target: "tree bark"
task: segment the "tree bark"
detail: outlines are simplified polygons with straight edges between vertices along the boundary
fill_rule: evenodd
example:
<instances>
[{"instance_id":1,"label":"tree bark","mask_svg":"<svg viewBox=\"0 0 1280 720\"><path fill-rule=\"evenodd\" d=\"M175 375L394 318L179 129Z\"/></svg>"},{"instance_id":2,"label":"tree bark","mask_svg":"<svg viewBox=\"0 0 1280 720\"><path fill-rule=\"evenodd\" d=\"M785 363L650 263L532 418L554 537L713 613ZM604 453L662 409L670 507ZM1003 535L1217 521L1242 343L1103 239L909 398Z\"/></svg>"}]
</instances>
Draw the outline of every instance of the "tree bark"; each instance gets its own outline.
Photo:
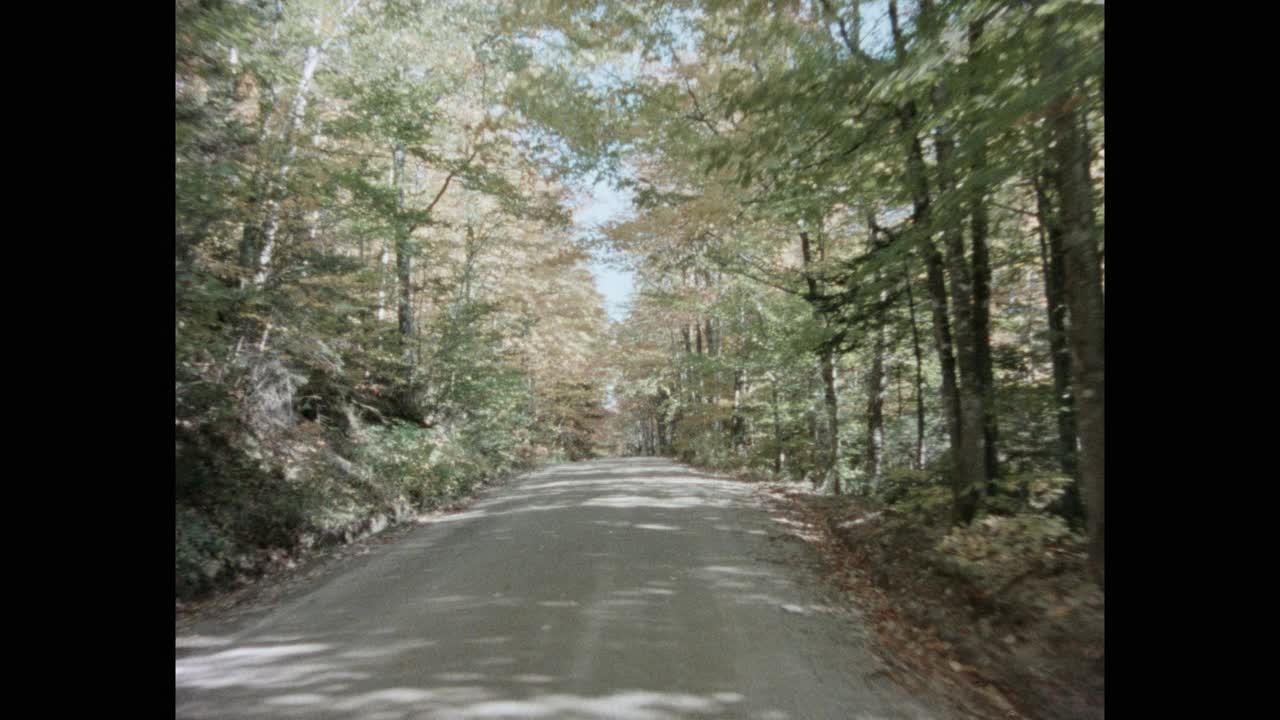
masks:
<instances>
[{"instance_id":1,"label":"tree bark","mask_svg":"<svg viewBox=\"0 0 1280 720\"><path fill-rule=\"evenodd\" d=\"M838 408L835 384L836 374L833 349L829 347L823 351L821 361L821 372L824 388L824 401L827 423L827 470L832 494L839 495L841 490L838 468L839 455ZM824 480L824 485L829 481Z\"/></svg>"},{"instance_id":2,"label":"tree bark","mask_svg":"<svg viewBox=\"0 0 1280 720\"><path fill-rule=\"evenodd\" d=\"M943 258L930 238L931 208L922 147L913 127L916 112L914 102L909 102L904 109L903 132L909 136L908 166L913 198L912 231L918 233L918 248L922 255L926 266L926 289L930 300L934 343L939 359L941 380L939 389L950 442L950 464L953 499L952 518L965 522L976 513L976 499L962 480L965 476L960 460L962 437L961 405L957 387L956 364L951 333Z\"/></svg>"},{"instance_id":3,"label":"tree bark","mask_svg":"<svg viewBox=\"0 0 1280 720\"><path fill-rule=\"evenodd\" d=\"M995 391L990 326L990 302L991 270L987 243L988 231L988 216L984 198L980 194L973 202L971 213L971 234L973 253L974 330L980 388L983 400L984 417L983 426L986 474L988 494L995 491L994 481L1000 474L997 448L998 432L998 419L995 407Z\"/></svg>"},{"instance_id":4,"label":"tree bark","mask_svg":"<svg viewBox=\"0 0 1280 720\"><path fill-rule=\"evenodd\" d=\"M868 484L872 491L878 487L881 475L881 466L884 430L884 419L883 412L885 388L884 383L884 363L885 333L883 322L877 317L873 331L872 364L867 376L867 451L865 461L865 470Z\"/></svg>"},{"instance_id":5,"label":"tree bark","mask_svg":"<svg viewBox=\"0 0 1280 720\"><path fill-rule=\"evenodd\" d=\"M668 419L668 407L672 396L667 389L664 387L659 389L658 418L659 441L658 446L659 454L670 455L672 451L672 434L674 422Z\"/></svg>"},{"instance_id":6,"label":"tree bark","mask_svg":"<svg viewBox=\"0 0 1280 720\"><path fill-rule=\"evenodd\" d=\"M925 415L922 353L916 317L910 266L908 260L904 258L904 273L906 285L913 354L915 365L915 378L914 391L916 403L916 444L913 467L917 470L923 469L926 419Z\"/></svg>"},{"instance_id":7,"label":"tree bark","mask_svg":"<svg viewBox=\"0 0 1280 720\"><path fill-rule=\"evenodd\" d=\"M960 445L952 450L959 455L956 468L960 475L955 480L961 493L969 499L956 510L953 521L967 525L976 513L978 500L985 491L988 480L985 427L986 413L978 347L979 343L975 318L973 278L964 247L962 225L955 219L945 217L942 235L947 267L951 278L950 286L959 379L960 425ZM944 195L958 193L954 177L954 145L949 128L940 128L935 139L939 192ZM945 90L939 86L939 97Z\"/></svg>"},{"instance_id":8,"label":"tree bark","mask_svg":"<svg viewBox=\"0 0 1280 720\"><path fill-rule=\"evenodd\" d=\"M407 340L414 335L414 328L412 306L412 246L411 233L402 219L397 218L395 244L397 276L399 287L398 320L400 334ZM397 214L404 212L404 194L403 183L405 152L403 145L397 142L393 149Z\"/></svg>"},{"instance_id":9,"label":"tree bark","mask_svg":"<svg viewBox=\"0 0 1280 720\"><path fill-rule=\"evenodd\" d=\"M1070 90L1051 100L1046 116L1052 140L1050 156L1054 165L1061 215L1065 295L1070 314L1069 341L1073 374L1073 387L1080 441L1079 468L1088 520L1090 566L1095 581L1105 590L1105 309L1098 249L1094 232L1092 186L1082 154L1084 150ZM1055 42L1055 20L1049 20L1047 71L1051 77L1063 74L1067 61L1065 49Z\"/></svg>"},{"instance_id":10,"label":"tree bark","mask_svg":"<svg viewBox=\"0 0 1280 720\"><path fill-rule=\"evenodd\" d=\"M241 259L250 258L250 267L254 272L253 284L258 287L264 286L270 274L270 266L274 253L286 183L296 157L297 145L292 139L304 120L312 83L320 62L330 43L342 33L345 20L362 0L349 0L338 19L332 33L307 47L303 68L286 121L282 141L285 152L284 160L271 178L267 181L265 191L265 218L260 229L246 225L246 233L241 244ZM256 260L252 257L255 249L257 253ZM317 18L316 25L318 30L320 22Z\"/></svg>"},{"instance_id":11,"label":"tree bark","mask_svg":"<svg viewBox=\"0 0 1280 720\"><path fill-rule=\"evenodd\" d=\"M824 389L824 407L827 421L824 452L823 483L830 485L833 493L837 495L841 493L838 469L839 447L838 418L838 404L835 383L834 349L828 346L820 352L820 375ZM801 231L800 236L804 274L808 289L808 300L812 306L819 297L816 275L811 270L813 262L809 234ZM815 306L814 314L821 318Z\"/></svg>"},{"instance_id":12,"label":"tree bark","mask_svg":"<svg viewBox=\"0 0 1280 720\"><path fill-rule=\"evenodd\" d=\"M745 419L741 412L742 401L745 388L745 374L741 368L736 368L734 372L733 405L730 433L731 446L736 452L742 448L744 440Z\"/></svg>"},{"instance_id":13,"label":"tree bark","mask_svg":"<svg viewBox=\"0 0 1280 720\"><path fill-rule=\"evenodd\" d=\"M774 456L774 477L781 477L783 461L783 450L779 400L778 383L775 375L770 374L769 378L771 383L774 438L775 449Z\"/></svg>"},{"instance_id":14,"label":"tree bark","mask_svg":"<svg viewBox=\"0 0 1280 720\"><path fill-rule=\"evenodd\" d=\"M1063 513L1072 524L1078 526L1084 524L1085 516L1077 464L1077 433L1071 385L1071 359L1067 339L1067 308L1065 298L1065 278L1062 253L1061 227L1053 218L1053 211L1045 189L1047 178L1034 180L1039 224L1039 240L1046 301L1047 320L1058 436L1058 461L1062 472L1073 479L1063 498Z\"/></svg>"},{"instance_id":15,"label":"tree bark","mask_svg":"<svg viewBox=\"0 0 1280 720\"><path fill-rule=\"evenodd\" d=\"M286 182L296 157L297 146L292 137L303 121L309 98L309 89L320 60L320 46L313 45L308 47L302 75L297 89L284 136L285 158L266 190L266 217L260 233L261 244L254 266L254 285L260 287L264 285L270 273L270 265L274 252Z\"/></svg>"},{"instance_id":16,"label":"tree bark","mask_svg":"<svg viewBox=\"0 0 1280 720\"><path fill-rule=\"evenodd\" d=\"M871 327L872 339L872 357L871 366L866 378L867 407L866 412L866 452L864 466L867 488L873 492L880 484L884 431L884 402L886 390L884 364L886 346L885 327L885 315L888 309L888 293L881 289L879 295L872 307ZM868 224L873 252L882 249L884 245L877 235L874 217L869 217ZM878 270L874 276L874 283L879 288L883 275Z\"/></svg>"},{"instance_id":17,"label":"tree bark","mask_svg":"<svg viewBox=\"0 0 1280 720\"><path fill-rule=\"evenodd\" d=\"M997 448L998 420L995 408L995 393L990 331L990 305L991 271L987 241L989 234L989 218L984 185L978 180L969 201L973 275L973 319L980 387L983 398L984 417L983 426L988 494L996 491L994 480L1000 475ZM971 95L979 96L985 93L985 78L977 69L983 54L976 48L983 32L983 22L971 23L969 30L970 62L969 87ZM986 169L985 140L975 149L970 178L977 180Z\"/></svg>"},{"instance_id":18,"label":"tree bark","mask_svg":"<svg viewBox=\"0 0 1280 720\"><path fill-rule=\"evenodd\" d=\"M932 307L934 339L940 362L942 406L946 417L951 446L950 457L951 481L953 497L952 516L954 522L967 523L977 512L977 496L969 480L972 470L968 463L962 463L964 435L962 424L962 410L956 375L956 364L947 307L948 303L943 260L931 238L931 204L923 148L916 130L918 111L914 101L909 101L900 108L900 128L907 145L907 171L909 188L913 203L912 230L915 234L927 269L927 289ZM900 25L896 0L889 0L888 7L895 50L899 67L906 61L906 43ZM921 1L921 16L930 12L931 4Z\"/></svg>"}]
</instances>

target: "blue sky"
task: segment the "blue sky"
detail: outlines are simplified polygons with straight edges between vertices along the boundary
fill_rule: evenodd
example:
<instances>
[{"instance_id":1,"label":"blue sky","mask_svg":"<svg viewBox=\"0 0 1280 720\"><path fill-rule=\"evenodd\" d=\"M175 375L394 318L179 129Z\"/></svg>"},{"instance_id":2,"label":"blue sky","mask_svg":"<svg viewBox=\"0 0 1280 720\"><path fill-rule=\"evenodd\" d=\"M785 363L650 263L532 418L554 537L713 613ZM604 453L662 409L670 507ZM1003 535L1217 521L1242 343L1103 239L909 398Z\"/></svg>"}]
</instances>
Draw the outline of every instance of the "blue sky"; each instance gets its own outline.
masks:
<instances>
[{"instance_id":1,"label":"blue sky","mask_svg":"<svg viewBox=\"0 0 1280 720\"><path fill-rule=\"evenodd\" d=\"M574 212L575 236L587 235L600 226L623 218L630 212L631 192L618 192L606 181L598 180L589 190L583 202ZM614 320L620 320L626 315L626 304L630 299L634 285L633 272L612 266L601 253L589 264L598 289L604 295L606 308L610 318Z\"/></svg>"},{"instance_id":2,"label":"blue sky","mask_svg":"<svg viewBox=\"0 0 1280 720\"><path fill-rule=\"evenodd\" d=\"M591 185L575 187L579 201L573 212L573 236L577 241L594 235L600 227L624 218L630 213L632 195L630 191L620 192L614 189L607 179L598 176ZM589 267L598 289L605 299L605 308L610 318L616 321L624 318L634 285L632 272L610 263L604 251L596 251ZM639 61L637 53L633 52L590 67L585 76L597 89L605 91L634 77ZM568 55L566 38L559 31L548 31L528 41L536 53L542 55L551 65L573 62Z\"/></svg>"},{"instance_id":3,"label":"blue sky","mask_svg":"<svg viewBox=\"0 0 1280 720\"><path fill-rule=\"evenodd\" d=\"M630 214L632 193L616 191L606 180L599 179L584 192L582 201L573 214L575 237L591 235L598 227L623 218ZM634 289L634 273L610 263L603 253L598 253L589 266L599 290L605 299L606 310L610 318L616 321L624 318ZM862 43L874 54L882 54L891 50L892 46L887 17L887 2L883 0L870 0L860 5ZM632 78L637 68L638 58L634 52L628 56L617 58L594 69L588 75L589 80L599 87L606 87L615 82ZM682 44L689 45L692 39L678 26L674 29ZM831 29L835 35L834 22Z\"/></svg>"}]
</instances>

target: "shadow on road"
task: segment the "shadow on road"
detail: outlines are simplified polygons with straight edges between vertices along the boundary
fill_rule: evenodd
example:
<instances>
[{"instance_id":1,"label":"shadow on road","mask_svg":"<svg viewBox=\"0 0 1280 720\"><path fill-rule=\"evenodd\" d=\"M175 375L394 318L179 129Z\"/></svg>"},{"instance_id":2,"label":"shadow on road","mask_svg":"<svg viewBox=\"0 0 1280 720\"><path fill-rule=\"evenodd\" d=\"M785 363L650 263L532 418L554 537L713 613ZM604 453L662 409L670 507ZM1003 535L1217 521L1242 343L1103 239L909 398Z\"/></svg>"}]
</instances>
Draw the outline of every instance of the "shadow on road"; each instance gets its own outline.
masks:
<instances>
[{"instance_id":1,"label":"shadow on road","mask_svg":"<svg viewBox=\"0 0 1280 720\"><path fill-rule=\"evenodd\" d=\"M423 527L353 570L235 635L178 638L176 672L177 716L190 718L241 717L479 718L512 717L644 719L717 715L777 719L807 716L797 695L825 673L807 653L780 651L830 636L828 608L798 597L788 568L796 557L764 514L752 509L747 485L706 477L666 461L617 460L556 467L524 478L465 512L423 519ZM878 689L855 677L853 691L878 698ZM919 717L894 713L885 700L879 717Z\"/></svg>"}]
</instances>

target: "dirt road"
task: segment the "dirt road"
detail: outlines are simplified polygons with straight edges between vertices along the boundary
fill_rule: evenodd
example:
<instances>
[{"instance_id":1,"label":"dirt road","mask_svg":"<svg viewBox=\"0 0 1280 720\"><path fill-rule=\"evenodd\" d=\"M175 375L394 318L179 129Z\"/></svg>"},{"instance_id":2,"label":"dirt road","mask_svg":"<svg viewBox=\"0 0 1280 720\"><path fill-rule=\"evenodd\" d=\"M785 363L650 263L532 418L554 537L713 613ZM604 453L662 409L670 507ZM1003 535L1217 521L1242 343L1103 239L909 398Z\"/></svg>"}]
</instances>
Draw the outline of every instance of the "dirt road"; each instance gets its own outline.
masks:
<instances>
[{"instance_id":1,"label":"dirt road","mask_svg":"<svg viewBox=\"0 0 1280 720\"><path fill-rule=\"evenodd\" d=\"M730 717L780 720L818 718L944 718L948 711L921 698L913 698L888 680L869 649L857 615L832 606L815 574L816 552L768 515L749 485L705 476L666 460L631 458L556 466L519 479L461 513L436 517L243 627L178 636L175 712L179 718L624 718Z\"/></svg>"}]
</instances>

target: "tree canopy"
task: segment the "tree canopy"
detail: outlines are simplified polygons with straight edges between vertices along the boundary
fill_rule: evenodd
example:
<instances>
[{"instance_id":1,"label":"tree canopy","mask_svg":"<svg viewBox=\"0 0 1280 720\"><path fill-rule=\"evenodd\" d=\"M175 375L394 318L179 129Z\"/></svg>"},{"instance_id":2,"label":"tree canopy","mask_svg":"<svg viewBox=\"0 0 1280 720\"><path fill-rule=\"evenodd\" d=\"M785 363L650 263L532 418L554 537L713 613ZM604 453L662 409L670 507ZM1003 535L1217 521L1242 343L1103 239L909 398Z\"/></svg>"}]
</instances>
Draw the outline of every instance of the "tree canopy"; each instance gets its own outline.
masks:
<instances>
[{"instance_id":1,"label":"tree canopy","mask_svg":"<svg viewBox=\"0 0 1280 720\"><path fill-rule=\"evenodd\" d=\"M1087 2L978 0L629 0L490 2L483 0L178 0L175 55L175 356L179 591L194 592L235 571L228 557L341 530L361 514L443 504L483 481L550 459L579 459L607 453L663 454L700 465L807 481L834 493L935 499L947 522L964 527L986 513L1025 512L1034 485L1058 488L1049 511L1087 534L1094 577L1104 580L1105 364L1104 340L1105 112L1102 5ZM632 193L633 212L590 234L571 223L575 199L597 180ZM588 263L606 251L626 265L638 287L625 316L610 321Z\"/></svg>"}]
</instances>

